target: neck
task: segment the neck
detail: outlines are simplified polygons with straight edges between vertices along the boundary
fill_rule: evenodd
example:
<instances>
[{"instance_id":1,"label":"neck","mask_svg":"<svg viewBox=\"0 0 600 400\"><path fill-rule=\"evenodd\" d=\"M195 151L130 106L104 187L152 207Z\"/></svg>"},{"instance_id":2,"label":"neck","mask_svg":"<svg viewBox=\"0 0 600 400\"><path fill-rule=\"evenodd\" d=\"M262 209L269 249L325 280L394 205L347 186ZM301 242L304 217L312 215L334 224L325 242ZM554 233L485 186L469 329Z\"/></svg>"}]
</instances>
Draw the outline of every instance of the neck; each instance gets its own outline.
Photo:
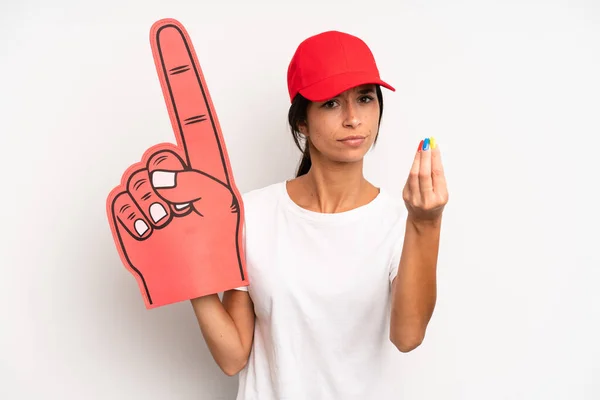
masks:
<instances>
[{"instance_id":1,"label":"neck","mask_svg":"<svg viewBox=\"0 0 600 400\"><path fill-rule=\"evenodd\" d=\"M299 179L299 186L295 196L298 203L302 206L313 211L325 213L335 213L350 210L370 202L377 194L377 190L363 177L363 161L352 163L322 163L315 159L308 173Z\"/></svg>"}]
</instances>

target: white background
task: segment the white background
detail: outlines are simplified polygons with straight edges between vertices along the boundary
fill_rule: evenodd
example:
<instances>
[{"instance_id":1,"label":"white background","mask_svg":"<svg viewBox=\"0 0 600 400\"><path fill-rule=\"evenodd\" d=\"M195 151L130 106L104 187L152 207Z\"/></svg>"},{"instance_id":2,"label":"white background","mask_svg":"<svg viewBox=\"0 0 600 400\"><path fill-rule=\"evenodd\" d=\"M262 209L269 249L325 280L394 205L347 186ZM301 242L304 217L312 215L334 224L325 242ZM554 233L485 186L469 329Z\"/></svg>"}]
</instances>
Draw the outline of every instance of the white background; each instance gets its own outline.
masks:
<instances>
[{"instance_id":1,"label":"white background","mask_svg":"<svg viewBox=\"0 0 600 400\"><path fill-rule=\"evenodd\" d=\"M0 268L0 399L234 399L238 378L224 376L209 355L188 302L149 311L145 309L136 282L119 261L105 215L105 196L149 146L174 139L150 51L149 30L154 21L169 16L181 21L191 35L220 119L238 187L243 192L291 177L299 156L286 125L287 106L286 67L299 41L329 28L343 30L363 38L375 53L383 77L398 88L396 93L385 91L385 110L379 144L367 157L366 173L372 181L400 195L418 140L435 135L441 148L451 196L445 215L439 265L439 301L423 345L410 354L394 354L395 399L491 400L502 399L600 399L600 266L599 243L600 5L597 1L399 1L281 1L276 4L222 1L12 1L0 5L0 150L2 230Z\"/></svg>"}]
</instances>

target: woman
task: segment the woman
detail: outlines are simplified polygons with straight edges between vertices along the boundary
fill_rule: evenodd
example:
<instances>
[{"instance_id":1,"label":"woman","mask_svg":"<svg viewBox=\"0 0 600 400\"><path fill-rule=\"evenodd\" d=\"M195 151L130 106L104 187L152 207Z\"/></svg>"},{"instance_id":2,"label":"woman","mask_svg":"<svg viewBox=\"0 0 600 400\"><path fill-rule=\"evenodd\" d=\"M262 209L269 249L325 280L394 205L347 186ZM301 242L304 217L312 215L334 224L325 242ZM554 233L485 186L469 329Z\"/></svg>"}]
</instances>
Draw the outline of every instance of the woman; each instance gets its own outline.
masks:
<instances>
[{"instance_id":1,"label":"woman","mask_svg":"<svg viewBox=\"0 0 600 400\"><path fill-rule=\"evenodd\" d=\"M238 400L303 399L369 399L380 387L381 363L390 340L401 352L408 352L421 344L436 301L436 268L442 212L448 197L438 148L432 138L420 142L403 194L404 205L363 177L363 157L377 140L383 108L382 87L394 91L393 87L381 80L371 51L360 38L331 30L311 37L299 45L288 69L288 83L291 105L288 116L294 139L304 154L295 179L274 184L245 194L245 245L250 286L225 292L222 304L217 295L193 299L192 303L203 335L216 362L228 376L240 373Z\"/></svg>"}]
</instances>

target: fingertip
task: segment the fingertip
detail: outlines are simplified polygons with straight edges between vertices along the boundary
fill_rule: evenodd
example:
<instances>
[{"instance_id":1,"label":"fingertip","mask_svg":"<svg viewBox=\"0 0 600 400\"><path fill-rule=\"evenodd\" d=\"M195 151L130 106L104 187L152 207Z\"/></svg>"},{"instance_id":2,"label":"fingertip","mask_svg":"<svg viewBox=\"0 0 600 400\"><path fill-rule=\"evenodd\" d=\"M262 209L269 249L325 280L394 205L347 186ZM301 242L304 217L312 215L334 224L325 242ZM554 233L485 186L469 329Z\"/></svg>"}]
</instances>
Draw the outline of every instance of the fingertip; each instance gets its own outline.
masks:
<instances>
[{"instance_id":1,"label":"fingertip","mask_svg":"<svg viewBox=\"0 0 600 400\"><path fill-rule=\"evenodd\" d=\"M145 234L149 231L149 227L147 223L142 219L136 219L134 223L134 228L136 232L139 236L141 238L143 238Z\"/></svg>"},{"instance_id":2,"label":"fingertip","mask_svg":"<svg viewBox=\"0 0 600 400\"><path fill-rule=\"evenodd\" d=\"M429 150L430 148L430 138L425 138L423 141L423 145L422 150L425 151Z\"/></svg>"},{"instance_id":3,"label":"fingertip","mask_svg":"<svg viewBox=\"0 0 600 400\"><path fill-rule=\"evenodd\" d=\"M147 168L151 174L154 170L163 170L178 171L185 170L185 163L177 148L169 144L164 144L160 146L156 146L152 149L153 153L148 156Z\"/></svg>"},{"instance_id":4,"label":"fingertip","mask_svg":"<svg viewBox=\"0 0 600 400\"><path fill-rule=\"evenodd\" d=\"M119 223L116 229L122 233L123 229L132 237L141 240L145 239L151 235L152 229L145 217L129 193L121 192L115 199L113 210L114 216Z\"/></svg>"},{"instance_id":5,"label":"fingertip","mask_svg":"<svg viewBox=\"0 0 600 400\"><path fill-rule=\"evenodd\" d=\"M152 172L151 177L152 186L155 188L172 188L176 186L176 173L171 171L164 171L158 170Z\"/></svg>"},{"instance_id":6,"label":"fingertip","mask_svg":"<svg viewBox=\"0 0 600 400\"><path fill-rule=\"evenodd\" d=\"M150 205L149 210L149 214L152 220L155 224L159 224L161 221L166 222L166 218L168 217L168 213L166 208L159 202L155 202Z\"/></svg>"}]
</instances>

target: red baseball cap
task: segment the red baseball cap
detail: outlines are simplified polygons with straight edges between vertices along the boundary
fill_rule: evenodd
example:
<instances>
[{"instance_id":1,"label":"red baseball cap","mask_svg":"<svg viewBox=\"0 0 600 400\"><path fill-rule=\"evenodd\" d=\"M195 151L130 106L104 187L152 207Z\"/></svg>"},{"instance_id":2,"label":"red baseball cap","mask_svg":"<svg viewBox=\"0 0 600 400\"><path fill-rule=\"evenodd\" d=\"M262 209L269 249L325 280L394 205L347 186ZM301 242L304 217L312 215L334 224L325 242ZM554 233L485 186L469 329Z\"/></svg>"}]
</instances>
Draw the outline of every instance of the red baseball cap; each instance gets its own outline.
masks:
<instances>
[{"instance_id":1,"label":"red baseball cap","mask_svg":"<svg viewBox=\"0 0 600 400\"><path fill-rule=\"evenodd\" d=\"M301 42L291 60L287 74L289 95L291 101L299 93L310 101L324 101L336 96L348 89L365 84L377 84L395 92L393 87L381 79L373 54L364 41L357 37L343 32L335 31L327 31L308 38Z\"/></svg>"}]
</instances>

